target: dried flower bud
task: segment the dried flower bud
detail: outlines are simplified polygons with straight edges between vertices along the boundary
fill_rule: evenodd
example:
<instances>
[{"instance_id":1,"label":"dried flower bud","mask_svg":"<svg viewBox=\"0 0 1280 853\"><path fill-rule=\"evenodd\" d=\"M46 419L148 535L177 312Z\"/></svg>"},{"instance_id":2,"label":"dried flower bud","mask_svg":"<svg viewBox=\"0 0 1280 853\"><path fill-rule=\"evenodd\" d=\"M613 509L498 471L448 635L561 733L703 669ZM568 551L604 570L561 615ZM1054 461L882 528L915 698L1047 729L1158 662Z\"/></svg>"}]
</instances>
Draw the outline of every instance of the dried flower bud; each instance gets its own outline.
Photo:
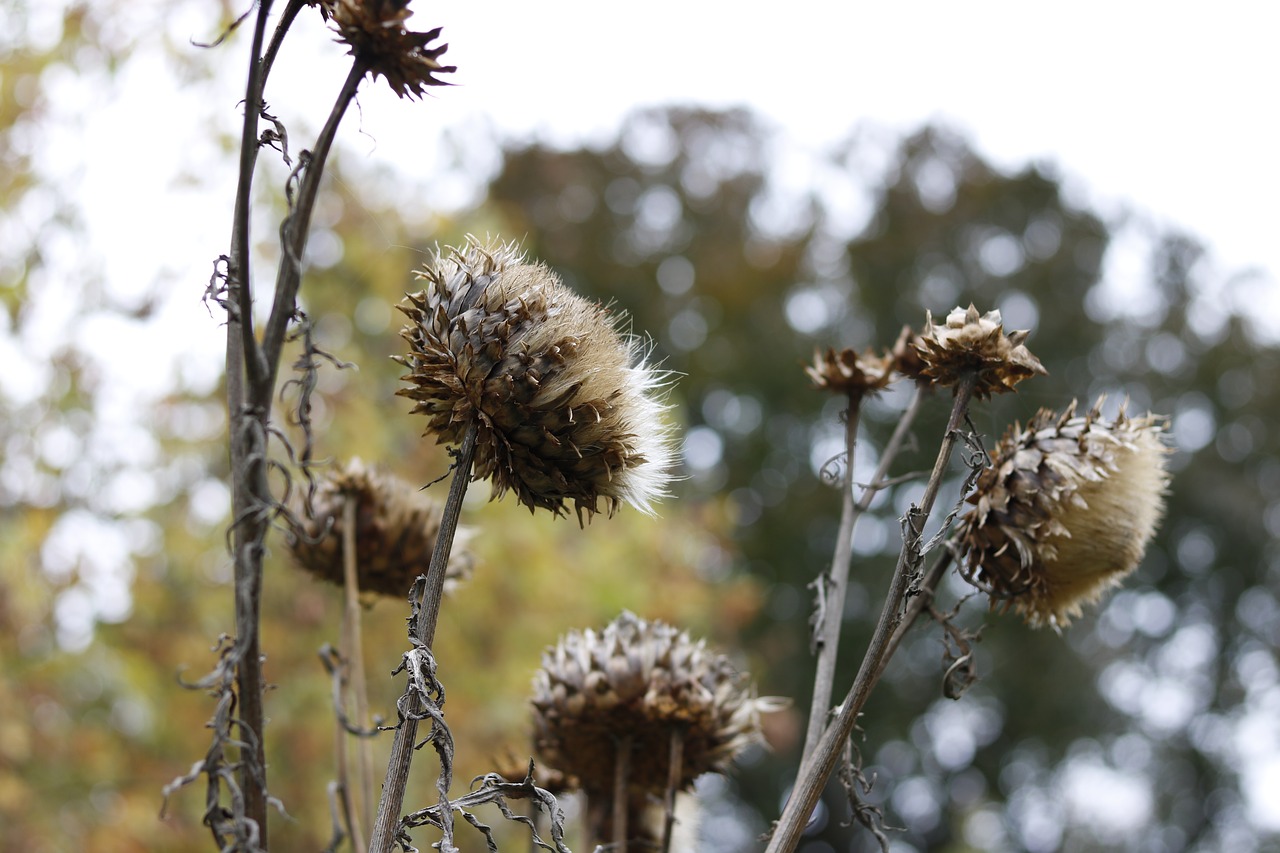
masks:
<instances>
[{"instance_id":1,"label":"dried flower bud","mask_svg":"<svg viewBox=\"0 0 1280 853\"><path fill-rule=\"evenodd\" d=\"M405 22L412 13L407 7L409 0L327 0L320 4L323 17L331 20L341 42L349 46L349 53L367 64L370 74L383 76L398 96L420 97L427 86L449 85L434 75L456 71L456 66L444 66L437 60L447 49L447 45L429 48L429 44L439 37L441 28L422 33L406 30Z\"/></svg>"},{"instance_id":2,"label":"dried flower bud","mask_svg":"<svg viewBox=\"0 0 1280 853\"><path fill-rule=\"evenodd\" d=\"M1168 476L1165 467L1168 450L1162 442L1163 422L1155 417L1127 418L1122 410L1113 423L1100 419L1101 399L1085 417L1077 416L1074 402L1062 415L1043 409L1021 430L1015 425L1003 439L991 466L980 475L975 493L967 500L975 505L962 520L958 533L968 573L1034 625L1065 625L1136 568L1163 515Z\"/></svg>"},{"instance_id":3,"label":"dried flower bud","mask_svg":"<svg viewBox=\"0 0 1280 853\"><path fill-rule=\"evenodd\" d=\"M909 325L904 325L896 341L891 350L894 360L894 369L901 375L914 381L928 380L923 374L927 366L920 356L917 348L923 345L919 336L913 331Z\"/></svg>"},{"instance_id":4,"label":"dried flower bud","mask_svg":"<svg viewBox=\"0 0 1280 853\"><path fill-rule=\"evenodd\" d=\"M660 622L647 622L626 611L601 631L571 632L544 653L542 667L534 678L533 706L536 747L546 762L576 776L587 791L608 791L613 783L616 741L625 736L632 736L631 788L640 791L664 791L668 780L669 744L673 730L684 733L681 786L687 788L700 773L725 770L734 756L749 744L760 741L759 714L772 700L757 699L727 658L707 651L703 642L693 643L687 634Z\"/></svg>"},{"instance_id":5,"label":"dried flower bud","mask_svg":"<svg viewBox=\"0 0 1280 853\"><path fill-rule=\"evenodd\" d=\"M666 376L645 364L639 343L618 333L615 321L604 308L572 293L545 266L530 264L512 244L482 246L472 239L464 248L440 255L420 275L428 285L399 306L412 323L401 334L411 345L411 354L398 360L410 370L404 378L412 387L397 392L418 402L412 412L425 414L439 441L457 444L472 421L479 425L474 478L492 480L496 497L509 490L529 508L543 507L560 516L571 501L581 520L604 504L610 515L623 501L649 514L652 502L666 495L673 457L670 428L662 420L666 404L659 398Z\"/></svg>"},{"instance_id":6,"label":"dried flower bud","mask_svg":"<svg viewBox=\"0 0 1280 853\"><path fill-rule=\"evenodd\" d=\"M922 374L942 386L954 386L965 374L977 373L974 395L983 400L992 394L1012 391L1017 383L1031 376L1047 373L1039 361L1024 345L1028 331L1004 333L1000 311L991 311L982 316L971 303L968 310L957 307L948 315L944 325L935 325L931 314L927 313L926 326L915 347L925 365Z\"/></svg>"},{"instance_id":7,"label":"dried flower bud","mask_svg":"<svg viewBox=\"0 0 1280 853\"><path fill-rule=\"evenodd\" d=\"M427 573L441 518L441 506L414 486L392 475L366 469L359 459L354 460L320 480L312 504L313 514L302 518L304 531L292 538L289 546L299 566L324 580L340 585L344 584L344 505L348 500L356 503L356 572L360 590L404 599L418 575ZM470 575L473 560L464 547L471 532L460 527L446 571L446 591Z\"/></svg>"},{"instance_id":8,"label":"dried flower bud","mask_svg":"<svg viewBox=\"0 0 1280 853\"><path fill-rule=\"evenodd\" d=\"M845 349L838 352L829 348L825 353L816 350L813 365L805 367L805 371L818 389L860 397L866 393L878 391L886 387L893 377L894 357L888 353L877 357L870 348L860 354L852 349Z\"/></svg>"}]
</instances>

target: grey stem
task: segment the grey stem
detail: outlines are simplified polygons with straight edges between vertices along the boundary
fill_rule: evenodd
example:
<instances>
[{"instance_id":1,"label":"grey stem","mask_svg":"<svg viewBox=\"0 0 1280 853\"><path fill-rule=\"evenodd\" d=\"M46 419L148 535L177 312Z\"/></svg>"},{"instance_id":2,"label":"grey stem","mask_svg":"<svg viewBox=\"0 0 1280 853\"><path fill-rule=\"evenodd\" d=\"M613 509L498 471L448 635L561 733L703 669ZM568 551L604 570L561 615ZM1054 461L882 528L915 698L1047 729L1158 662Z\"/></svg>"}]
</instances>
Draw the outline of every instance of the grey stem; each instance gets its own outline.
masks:
<instances>
[{"instance_id":1,"label":"grey stem","mask_svg":"<svg viewBox=\"0 0 1280 853\"><path fill-rule=\"evenodd\" d=\"M415 640L427 649L432 647L437 624L447 568L463 502L470 479L478 434L478 424L473 421L466 431L455 462L453 476L441 519L440 528L430 562L415 628ZM369 847L370 853L388 853L394 845L417 735L418 720L411 716L401 720L395 731L387 772ZM414 693L412 712L421 712Z\"/></svg>"},{"instance_id":2,"label":"grey stem","mask_svg":"<svg viewBox=\"0 0 1280 853\"><path fill-rule=\"evenodd\" d=\"M824 732L811 758L803 763L795 786L771 837L766 853L792 853L798 844L809 816L819 800L840 756L844 742L851 735L858 717L883 667L892 636L902 621L902 608L913 572L920 559L918 547L940 487L973 393L977 375L967 374L957 383L952 411L934 467L919 505L908 512L903 544L882 612L855 680L836 717Z\"/></svg>"},{"instance_id":3,"label":"grey stem","mask_svg":"<svg viewBox=\"0 0 1280 853\"><path fill-rule=\"evenodd\" d=\"M831 705L840 637L843 626L843 610L847 593L852 541L858 520L868 507L883 484L928 391L928 385L920 384L900 419L881 457L870 484L855 505L853 498L853 473L860 398L851 396L847 411L846 442L847 467L842 483L842 515L829 576L831 586L827 596L819 638L813 697L802 757L802 765L811 756L826 725Z\"/></svg>"}]
</instances>

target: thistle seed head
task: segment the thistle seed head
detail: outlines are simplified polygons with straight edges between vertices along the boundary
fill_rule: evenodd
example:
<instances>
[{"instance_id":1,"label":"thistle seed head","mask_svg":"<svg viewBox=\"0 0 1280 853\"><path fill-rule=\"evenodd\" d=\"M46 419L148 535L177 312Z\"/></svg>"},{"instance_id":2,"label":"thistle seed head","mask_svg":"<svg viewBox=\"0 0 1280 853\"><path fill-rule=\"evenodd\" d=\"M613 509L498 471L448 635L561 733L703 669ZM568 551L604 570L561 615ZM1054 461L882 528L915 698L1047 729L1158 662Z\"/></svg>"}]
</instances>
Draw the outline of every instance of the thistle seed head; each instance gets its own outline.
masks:
<instances>
[{"instance_id":1,"label":"thistle seed head","mask_svg":"<svg viewBox=\"0 0 1280 853\"><path fill-rule=\"evenodd\" d=\"M967 499L975 506L963 517L958 532L967 572L1036 627L1048 624L1064 626L1136 568L1163 515L1168 478L1165 465L1169 451L1162 441L1163 421L1151 415L1129 419L1122 410L1113 422L1100 418L1101 399L1087 415L1077 416L1075 402L1061 414L1043 409L1022 429L1015 425L1002 440L991 466L980 475L975 492Z\"/></svg>"},{"instance_id":2,"label":"thistle seed head","mask_svg":"<svg viewBox=\"0 0 1280 853\"><path fill-rule=\"evenodd\" d=\"M759 712L768 708L726 658L708 651L703 642L694 643L687 634L660 622L647 622L626 611L602 631L571 632L544 653L542 666L535 676L532 700L536 748L547 763L575 776L587 791L608 791L612 786L617 739L632 736L631 788L639 792L664 790L668 780L669 745L672 731L681 731L684 738L681 787L686 789L701 773L725 770L733 757L749 744L760 740Z\"/></svg>"},{"instance_id":3,"label":"thistle seed head","mask_svg":"<svg viewBox=\"0 0 1280 853\"><path fill-rule=\"evenodd\" d=\"M1029 352L1024 343L1029 333L1025 331L1004 332L1000 311L990 311L982 316L972 304L967 309L955 308L941 325L935 324L931 314L927 313L926 327L914 345L924 365L921 374L942 386L954 386L964 374L977 373L974 396L985 400L993 394L1012 391L1017 383L1031 376L1048 373L1036 357Z\"/></svg>"},{"instance_id":4,"label":"thistle seed head","mask_svg":"<svg viewBox=\"0 0 1280 853\"><path fill-rule=\"evenodd\" d=\"M404 599L417 576L427 572L441 520L441 506L412 485L392 475L367 469L360 460L355 459L321 479L312 502L312 515L302 514L303 531L291 538L289 548L300 567L322 579L340 585L344 584L344 505L348 500L356 503L356 568L359 590ZM446 573L446 591L470 575L473 561L465 546L471 532L459 527Z\"/></svg>"},{"instance_id":5,"label":"thistle seed head","mask_svg":"<svg viewBox=\"0 0 1280 853\"><path fill-rule=\"evenodd\" d=\"M409 0L326 0L320 4L323 16L331 20L339 41L348 45L350 54L366 63L371 74L382 75L399 97L420 97L427 86L449 85L435 75L454 72L457 67L441 65L439 58L447 49L447 45L428 46L440 36L440 27L421 34L408 30L404 23L413 13L407 8Z\"/></svg>"},{"instance_id":6,"label":"thistle seed head","mask_svg":"<svg viewBox=\"0 0 1280 853\"><path fill-rule=\"evenodd\" d=\"M604 307L575 295L545 266L529 263L513 244L483 245L472 239L462 248L438 255L419 275L427 285L399 306L411 323L401 333L411 346L410 355L398 359L409 371L403 378L411 385L397 393L418 402L412 412L424 414L438 441L457 445L473 420L479 427L473 478L492 480L495 498L510 490L529 509L543 507L560 516L571 503L581 520L604 507L610 515L623 501L648 514L654 501L666 496L674 457L670 427L664 422L666 376L645 363L641 345L618 331L617 322Z\"/></svg>"},{"instance_id":7,"label":"thistle seed head","mask_svg":"<svg viewBox=\"0 0 1280 853\"><path fill-rule=\"evenodd\" d=\"M838 352L829 348L825 353L816 350L813 365L805 367L805 371L818 389L860 397L868 393L883 390L893 378L894 358L890 352L877 357L870 348L860 354L852 349L845 349Z\"/></svg>"}]
</instances>

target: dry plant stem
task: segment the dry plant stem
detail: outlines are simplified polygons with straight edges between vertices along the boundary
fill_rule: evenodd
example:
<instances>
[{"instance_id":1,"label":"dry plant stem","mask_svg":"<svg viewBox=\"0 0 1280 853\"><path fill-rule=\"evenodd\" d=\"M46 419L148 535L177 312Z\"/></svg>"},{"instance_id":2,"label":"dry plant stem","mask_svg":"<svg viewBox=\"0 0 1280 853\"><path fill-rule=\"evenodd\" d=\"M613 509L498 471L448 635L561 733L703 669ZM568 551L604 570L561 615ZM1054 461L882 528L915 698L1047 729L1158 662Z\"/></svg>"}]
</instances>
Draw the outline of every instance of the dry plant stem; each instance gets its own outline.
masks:
<instances>
[{"instance_id":1,"label":"dry plant stem","mask_svg":"<svg viewBox=\"0 0 1280 853\"><path fill-rule=\"evenodd\" d=\"M942 577L953 561L954 554L950 547L944 547L919 584L919 593L909 600L901 621L891 637L879 669L875 674L875 680L878 681L889 661L896 652L902 641L920 615L933 601L937 586Z\"/></svg>"},{"instance_id":2,"label":"dry plant stem","mask_svg":"<svg viewBox=\"0 0 1280 853\"><path fill-rule=\"evenodd\" d=\"M910 402L900 418L880 460L871 482L855 505L853 501L853 467L860 398L851 396L847 412L846 435L846 451L848 462L842 484L842 515L830 572L831 586L826 605L815 674L815 684L804 748L802 754L802 765L811 756L826 725L831 704L840 636L843 626L843 612L848 585L851 545L857 521L868 508L886 477L920 409L929 386L918 384Z\"/></svg>"},{"instance_id":3,"label":"dry plant stem","mask_svg":"<svg viewBox=\"0 0 1280 853\"><path fill-rule=\"evenodd\" d=\"M262 0L255 27L241 144L239 181L234 211L231 254L228 264L228 333L226 358L229 414L236 615L238 718L244 750L238 773L246 818L257 823L260 849L267 850L267 792L265 770L262 656L259 633L264 541L274 503L267 481L267 436L284 331L293 315L299 277L296 263L288 276L289 260L301 256L319 177L341 118L353 96L363 70L358 64L345 85L311 155L291 223L264 346L259 349L252 326L252 295L249 271L249 198L258 145L257 128L262 107L263 69L259 60L270 2Z\"/></svg>"},{"instance_id":4,"label":"dry plant stem","mask_svg":"<svg viewBox=\"0 0 1280 853\"><path fill-rule=\"evenodd\" d=\"M270 387L274 387L274 380L288 326L295 312L296 298L301 276L301 263L309 232L309 225L325 164L339 125L368 69L358 58L353 64L327 120L310 154L310 160L304 169L296 203L282 227L282 253L278 270L273 306L264 331L262 349L267 362Z\"/></svg>"},{"instance_id":5,"label":"dry plant stem","mask_svg":"<svg viewBox=\"0 0 1280 853\"><path fill-rule=\"evenodd\" d=\"M612 809L613 827L612 849L617 853L628 853L628 792L633 739L629 734L617 740L616 746L615 770Z\"/></svg>"},{"instance_id":6,"label":"dry plant stem","mask_svg":"<svg viewBox=\"0 0 1280 853\"><path fill-rule=\"evenodd\" d=\"M251 411L247 403L261 381L260 355L252 328L249 245L249 200L256 156L258 119L262 106L262 79L259 61L271 0L263 0L256 18L244 109L237 193L233 213L231 248L227 272L228 300L226 364L232 516L236 523L232 531L235 599L236 684L242 753L238 775L246 819L257 823L259 846L268 850L265 757L262 738L264 717L262 698L263 688L259 631L263 540L268 522L255 508L266 493L265 454L265 414Z\"/></svg>"},{"instance_id":7,"label":"dry plant stem","mask_svg":"<svg viewBox=\"0 0 1280 853\"><path fill-rule=\"evenodd\" d=\"M767 853L790 853L796 849L809 816L818 802L880 671L894 633L901 623L903 605L913 569L919 558L918 548L968 408L975 382L974 375L967 375L957 384L952 411L936 462L918 507L909 512L903 544L882 612L855 680L836 717L824 732L812 757L803 763L794 789L772 834Z\"/></svg>"},{"instance_id":8,"label":"dry plant stem","mask_svg":"<svg viewBox=\"0 0 1280 853\"><path fill-rule=\"evenodd\" d=\"M336 790L341 811L341 818L346 834L355 841L357 828L350 788L350 776L348 761L347 739L349 735L342 723L341 719L335 719L335 730L336 782Z\"/></svg>"},{"instance_id":9,"label":"dry plant stem","mask_svg":"<svg viewBox=\"0 0 1280 853\"><path fill-rule=\"evenodd\" d=\"M811 755L826 724L832 696L838 648L847 591L852 539L857 516L853 491L856 443L862 393L850 393L845 414L845 469L841 478L842 510L831 567L826 576L818 579L817 583L828 585L818 642L814 688L803 754L804 759Z\"/></svg>"},{"instance_id":10,"label":"dry plant stem","mask_svg":"<svg viewBox=\"0 0 1280 853\"><path fill-rule=\"evenodd\" d=\"M264 55L262 61L262 76L264 84L266 79L269 75L286 33L299 13L307 4L306 0L289 0L283 12Z\"/></svg>"},{"instance_id":11,"label":"dry plant stem","mask_svg":"<svg viewBox=\"0 0 1280 853\"><path fill-rule=\"evenodd\" d=\"M362 728L368 719L367 679L364 672L357 564L356 521L357 501L348 495L344 500L343 513L344 606L342 628L343 649L348 663L348 688L354 699L356 718ZM366 853L365 829L372 823L372 761L371 744L367 738L358 738L357 743L357 762L358 780L354 786L357 790L353 796L349 775L342 778L349 805L348 811L355 814L348 827L355 853ZM345 763L346 753L345 745L348 734L340 725L339 736L344 741L338 757Z\"/></svg>"},{"instance_id":12,"label":"dry plant stem","mask_svg":"<svg viewBox=\"0 0 1280 853\"><path fill-rule=\"evenodd\" d=\"M661 844L661 853L670 853L674 826L676 821L675 816L676 799L683 772L682 764L683 760L684 730L677 728L672 730L670 738L669 763L669 771L665 802L664 826Z\"/></svg>"},{"instance_id":13,"label":"dry plant stem","mask_svg":"<svg viewBox=\"0 0 1280 853\"><path fill-rule=\"evenodd\" d=\"M433 644L447 568L463 502L470 479L474 459L478 428L474 421L466 431L455 461L453 476L441 519L439 531L430 562L416 626L415 640L424 647L431 648ZM413 718L401 719L395 731L389 762L369 847L370 853L387 853L392 849L404 799L417 734L418 720Z\"/></svg>"}]
</instances>

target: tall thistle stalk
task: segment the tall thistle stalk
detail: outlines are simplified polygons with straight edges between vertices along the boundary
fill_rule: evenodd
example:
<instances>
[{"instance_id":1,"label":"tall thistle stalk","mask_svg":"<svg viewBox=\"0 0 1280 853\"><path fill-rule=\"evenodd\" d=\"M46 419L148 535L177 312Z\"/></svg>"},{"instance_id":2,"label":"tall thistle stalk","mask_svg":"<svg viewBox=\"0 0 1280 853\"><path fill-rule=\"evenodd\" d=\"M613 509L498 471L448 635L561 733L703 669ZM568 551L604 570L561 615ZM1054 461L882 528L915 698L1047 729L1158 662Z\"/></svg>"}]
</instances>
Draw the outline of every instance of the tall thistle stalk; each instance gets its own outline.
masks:
<instances>
[{"instance_id":1,"label":"tall thistle stalk","mask_svg":"<svg viewBox=\"0 0 1280 853\"><path fill-rule=\"evenodd\" d=\"M571 507L583 524L600 510L612 514L623 502L650 513L652 502L665 495L673 457L669 428L662 419L664 375L648 367L636 342L617 333L616 320L605 309L572 293L544 266L528 263L515 245L471 240L463 247L442 252L419 274L426 286L400 306L410 323L402 332L411 352L398 360L408 369L401 395L417 402L413 411L428 416L427 434L458 448L445 513L425 584L414 601L409 651L403 659L410 681L398 705L399 719L369 850L387 853L406 829L401 814L420 720L431 720L430 740L440 758L439 801L431 821L442 830L441 850L453 850L450 787L453 750L441 707L443 691L435 677L434 641L444 575L457 516L471 479L491 479L496 496L511 491L522 505L564 516Z\"/></svg>"},{"instance_id":2,"label":"tall thistle stalk","mask_svg":"<svg viewBox=\"0 0 1280 853\"><path fill-rule=\"evenodd\" d=\"M439 84L432 74L448 70L435 61L444 48L427 49L435 34L418 37L399 26L407 14L382 3L390 18L351 0L322 4L322 11L351 49L353 63L314 146L300 154L286 188L290 209L281 228L281 251L271 310L261 330L254 327L255 293L251 264L250 199L260 148L277 147L291 166L283 123L265 112L264 91L279 48L305 2L289 0L268 45L266 35L272 0L259 0L253 23L229 254L221 258L209 293L227 310L226 368L232 520L230 535L234 574L235 636L221 645L217 668L194 686L210 690L218 699L211 746L192 772L166 787L167 793L204 775L209 783L204 820L220 850L260 851L269 848L262 659L260 628L265 538L274 519L289 512L272 494L267 472L285 470L272 461L268 436L277 435L271 419L282 350L294 319L311 216L325 164L343 117L366 73L383 75L400 94L420 94L424 86ZM265 119L275 128L260 134L259 122Z\"/></svg>"},{"instance_id":3,"label":"tall thistle stalk","mask_svg":"<svg viewBox=\"0 0 1280 853\"><path fill-rule=\"evenodd\" d=\"M1015 383L1045 370L1023 345L1026 332L1004 334L998 311L980 315L972 306L952 312L944 325L934 325L931 315L914 349L922 361L920 376L936 385L954 387L952 409L935 463L919 503L911 507L903 521L903 543L878 621L854 682L834 718L824 729L816 744L802 761L796 784L769 841L768 853L788 853L795 850L807 822L837 764L872 689L883 672L902 618L908 589L923 559L922 538L972 399L1012 390Z\"/></svg>"}]
</instances>

